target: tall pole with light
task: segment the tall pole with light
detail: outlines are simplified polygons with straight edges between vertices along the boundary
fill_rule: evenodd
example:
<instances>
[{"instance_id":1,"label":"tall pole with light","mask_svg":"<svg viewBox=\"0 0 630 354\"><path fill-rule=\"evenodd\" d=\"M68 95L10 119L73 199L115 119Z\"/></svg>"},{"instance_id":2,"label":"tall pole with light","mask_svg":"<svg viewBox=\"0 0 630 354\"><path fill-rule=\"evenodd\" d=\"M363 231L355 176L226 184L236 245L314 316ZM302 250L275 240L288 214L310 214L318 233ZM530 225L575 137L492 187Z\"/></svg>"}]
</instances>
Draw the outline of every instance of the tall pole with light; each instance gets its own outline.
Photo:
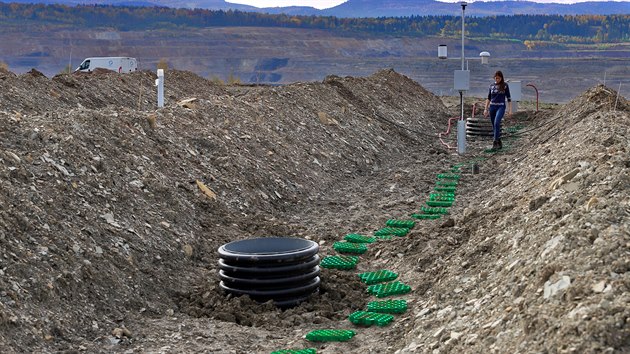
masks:
<instances>
[{"instance_id":1,"label":"tall pole with light","mask_svg":"<svg viewBox=\"0 0 630 354\"><path fill-rule=\"evenodd\" d=\"M464 102L463 95L464 91L469 90L470 74L469 70L465 70L464 62L465 60L465 9L467 5L467 2L463 1L460 4L462 8L462 17L461 21L462 25L461 36L461 72L460 76L465 82L465 88L459 90L460 98L461 115L458 121L457 137L458 145L458 149L457 147L458 154L464 154L466 149L466 138L465 134L466 122L464 116Z\"/></svg>"},{"instance_id":2,"label":"tall pole with light","mask_svg":"<svg viewBox=\"0 0 630 354\"><path fill-rule=\"evenodd\" d=\"M461 22L462 26L461 35L461 70L465 69L464 65L465 55L464 49L465 45L465 9L467 5L467 2L463 1L460 4L462 8L462 18Z\"/></svg>"},{"instance_id":3,"label":"tall pole with light","mask_svg":"<svg viewBox=\"0 0 630 354\"><path fill-rule=\"evenodd\" d=\"M454 75L454 89L460 92L460 103L461 113L457 128L457 150L458 154L464 154L466 149L466 121L464 117L464 103L463 94L470 89L470 71L465 69L465 60L467 59L465 56L465 9L468 3L463 0L460 4L462 8L462 17L461 21L462 25L461 34L461 70L455 70ZM446 45L439 45L438 50L438 58L443 59L447 59L447 49ZM489 53L485 51L480 54L481 64L488 64Z\"/></svg>"}]
</instances>

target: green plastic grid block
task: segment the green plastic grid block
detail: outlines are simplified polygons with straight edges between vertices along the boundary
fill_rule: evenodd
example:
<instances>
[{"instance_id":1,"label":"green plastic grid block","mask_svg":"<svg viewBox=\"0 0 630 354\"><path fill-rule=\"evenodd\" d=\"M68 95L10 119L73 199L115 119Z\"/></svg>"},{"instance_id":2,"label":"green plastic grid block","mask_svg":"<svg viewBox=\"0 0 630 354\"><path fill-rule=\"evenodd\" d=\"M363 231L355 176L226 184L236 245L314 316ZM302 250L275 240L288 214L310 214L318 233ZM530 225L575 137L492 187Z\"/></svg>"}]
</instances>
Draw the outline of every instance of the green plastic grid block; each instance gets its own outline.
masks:
<instances>
[{"instance_id":1,"label":"green plastic grid block","mask_svg":"<svg viewBox=\"0 0 630 354\"><path fill-rule=\"evenodd\" d=\"M425 203L430 207L451 207L453 203L453 201L434 201L430 200Z\"/></svg>"},{"instance_id":2,"label":"green plastic grid block","mask_svg":"<svg viewBox=\"0 0 630 354\"><path fill-rule=\"evenodd\" d=\"M452 186L456 187L458 185L458 181L456 180L440 180L436 181L436 186Z\"/></svg>"},{"instance_id":3,"label":"green plastic grid block","mask_svg":"<svg viewBox=\"0 0 630 354\"><path fill-rule=\"evenodd\" d=\"M366 252L368 249L367 245L362 243L358 243L346 242L341 241L339 242L334 242L333 247L337 252L344 253L362 254Z\"/></svg>"},{"instance_id":4,"label":"green plastic grid block","mask_svg":"<svg viewBox=\"0 0 630 354\"><path fill-rule=\"evenodd\" d=\"M437 186L433 189L437 192L446 192L455 193L456 191L456 187L444 186Z\"/></svg>"},{"instance_id":5,"label":"green plastic grid block","mask_svg":"<svg viewBox=\"0 0 630 354\"><path fill-rule=\"evenodd\" d=\"M386 226L390 227L399 228L404 228L411 229L416 226L415 225L415 221L411 220L402 220L390 219L386 221Z\"/></svg>"},{"instance_id":6,"label":"green plastic grid block","mask_svg":"<svg viewBox=\"0 0 630 354\"><path fill-rule=\"evenodd\" d=\"M380 298L381 297L391 296L392 295L405 294L411 291L411 287L399 281L393 281L395 282L377 284L371 285L367 287L367 292Z\"/></svg>"},{"instance_id":7,"label":"green plastic grid block","mask_svg":"<svg viewBox=\"0 0 630 354\"><path fill-rule=\"evenodd\" d=\"M356 333L355 331L351 330L325 329L321 329L319 330L315 330L308 333L305 338L310 341L320 342L339 341L347 341L351 339Z\"/></svg>"},{"instance_id":8,"label":"green plastic grid block","mask_svg":"<svg viewBox=\"0 0 630 354\"><path fill-rule=\"evenodd\" d=\"M379 230L374 233L374 236L397 236L401 237L406 235L409 231L409 229L407 228L393 227L386 227Z\"/></svg>"},{"instance_id":9,"label":"green plastic grid block","mask_svg":"<svg viewBox=\"0 0 630 354\"><path fill-rule=\"evenodd\" d=\"M393 321L394 316L389 314L379 313L364 311L357 311L349 315L349 320L356 325L362 325L367 326L376 325L381 327L385 326Z\"/></svg>"},{"instance_id":10,"label":"green plastic grid block","mask_svg":"<svg viewBox=\"0 0 630 354\"><path fill-rule=\"evenodd\" d=\"M326 268L339 269L343 270L354 269L359 261L359 257L355 256L326 256L321 260L320 265L321 267Z\"/></svg>"},{"instance_id":11,"label":"green plastic grid block","mask_svg":"<svg viewBox=\"0 0 630 354\"><path fill-rule=\"evenodd\" d=\"M441 192L439 193L430 193L430 199L434 198L435 197L447 197L454 198L456 197L455 193Z\"/></svg>"},{"instance_id":12,"label":"green plastic grid block","mask_svg":"<svg viewBox=\"0 0 630 354\"><path fill-rule=\"evenodd\" d=\"M399 275L397 273L387 270L379 270L377 271L360 273L358 275L362 282L368 285L391 281L396 279Z\"/></svg>"},{"instance_id":13,"label":"green plastic grid block","mask_svg":"<svg viewBox=\"0 0 630 354\"><path fill-rule=\"evenodd\" d=\"M391 235L378 235L380 236L375 236L380 240L389 240L393 239L393 236Z\"/></svg>"},{"instance_id":14,"label":"green plastic grid block","mask_svg":"<svg viewBox=\"0 0 630 354\"><path fill-rule=\"evenodd\" d=\"M444 215L449 214L449 212L447 208L439 207L421 207L421 211L425 214L440 214Z\"/></svg>"},{"instance_id":15,"label":"green plastic grid block","mask_svg":"<svg viewBox=\"0 0 630 354\"><path fill-rule=\"evenodd\" d=\"M429 198L430 201L448 201L452 202L456 199L454 197L444 196L434 196L432 193Z\"/></svg>"},{"instance_id":16,"label":"green plastic grid block","mask_svg":"<svg viewBox=\"0 0 630 354\"><path fill-rule=\"evenodd\" d=\"M458 174L450 173L448 174L438 174L437 177L439 179L453 179L457 180L460 179L460 175Z\"/></svg>"},{"instance_id":17,"label":"green plastic grid block","mask_svg":"<svg viewBox=\"0 0 630 354\"><path fill-rule=\"evenodd\" d=\"M421 220L430 220L437 219L441 218L442 214L421 214L415 213L417 214L412 214L411 217Z\"/></svg>"},{"instance_id":18,"label":"green plastic grid block","mask_svg":"<svg viewBox=\"0 0 630 354\"><path fill-rule=\"evenodd\" d=\"M371 312L384 313L394 313L398 314L406 312L407 308L407 304L406 300L384 300L382 301L373 301L369 302L367 306L367 310Z\"/></svg>"},{"instance_id":19,"label":"green plastic grid block","mask_svg":"<svg viewBox=\"0 0 630 354\"><path fill-rule=\"evenodd\" d=\"M523 126L521 125L517 125L515 126L509 127L506 129L508 133L513 133L517 132L522 129L523 129Z\"/></svg>"},{"instance_id":20,"label":"green plastic grid block","mask_svg":"<svg viewBox=\"0 0 630 354\"><path fill-rule=\"evenodd\" d=\"M317 350L314 348L309 348L305 349L285 349L272 352L270 353L273 354L316 354Z\"/></svg>"},{"instance_id":21,"label":"green plastic grid block","mask_svg":"<svg viewBox=\"0 0 630 354\"><path fill-rule=\"evenodd\" d=\"M372 243L376 241L377 239L378 238L359 234L347 234L344 238L345 241L356 243Z\"/></svg>"}]
</instances>

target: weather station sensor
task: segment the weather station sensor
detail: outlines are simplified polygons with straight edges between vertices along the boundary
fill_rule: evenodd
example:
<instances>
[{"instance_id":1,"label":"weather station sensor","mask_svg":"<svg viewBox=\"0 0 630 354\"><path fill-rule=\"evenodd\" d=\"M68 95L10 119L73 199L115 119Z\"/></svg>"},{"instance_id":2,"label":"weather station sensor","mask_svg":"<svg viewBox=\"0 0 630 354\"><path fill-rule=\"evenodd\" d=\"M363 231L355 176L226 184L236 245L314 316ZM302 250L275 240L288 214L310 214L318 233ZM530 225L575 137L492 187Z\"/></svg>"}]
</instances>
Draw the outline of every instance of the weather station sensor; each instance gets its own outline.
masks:
<instances>
[{"instance_id":1,"label":"weather station sensor","mask_svg":"<svg viewBox=\"0 0 630 354\"><path fill-rule=\"evenodd\" d=\"M486 51L484 51L479 54L479 55L481 59L481 64L483 65L487 65L489 62L490 53Z\"/></svg>"},{"instance_id":2,"label":"weather station sensor","mask_svg":"<svg viewBox=\"0 0 630 354\"><path fill-rule=\"evenodd\" d=\"M512 105L512 113L514 113L518 111L518 105L520 100L521 102L522 98L522 82L519 80L509 80L509 79L505 82L509 83L509 87L511 95Z\"/></svg>"},{"instance_id":3,"label":"weather station sensor","mask_svg":"<svg viewBox=\"0 0 630 354\"><path fill-rule=\"evenodd\" d=\"M442 44L438 46L438 58L441 59L447 59L447 45Z\"/></svg>"},{"instance_id":4,"label":"weather station sensor","mask_svg":"<svg viewBox=\"0 0 630 354\"><path fill-rule=\"evenodd\" d=\"M454 89L458 91L468 91L470 88L470 71L468 70L455 70L454 73Z\"/></svg>"},{"instance_id":5,"label":"weather station sensor","mask_svg":"<svg viewBox=\"0 0 630 354\"><path fill-rule=\"evenodd\" d=\"M466 1L459 2L462 9L461 24L461 54L460 58L452 58L454 59L461 60L461 70L454 70L454 90L459 91L461 111L461 115L457 125L457 154L464 154L466 147L466 137L465 133L466 125L466 120L464 117L464 92L470 90L470 72L465 64L467 60L476 59L474 58L465 58L465 9L468 4ZM438 47L438 59L448 59L447 51L447 46L441 43ZM489 62L490 52L484 51L478 55L482 65L487 65Z\"/></svg>"}]
</instances>

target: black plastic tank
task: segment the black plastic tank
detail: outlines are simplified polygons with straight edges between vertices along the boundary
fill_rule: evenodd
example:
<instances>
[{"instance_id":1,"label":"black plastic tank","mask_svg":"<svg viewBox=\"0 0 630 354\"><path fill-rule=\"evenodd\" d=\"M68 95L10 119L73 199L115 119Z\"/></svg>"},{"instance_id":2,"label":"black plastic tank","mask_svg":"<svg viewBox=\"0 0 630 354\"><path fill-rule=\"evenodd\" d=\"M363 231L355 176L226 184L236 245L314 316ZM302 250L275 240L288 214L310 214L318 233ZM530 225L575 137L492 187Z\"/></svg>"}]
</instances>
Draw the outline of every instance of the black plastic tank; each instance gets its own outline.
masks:
<instances>
[{"instance_id":1,"label":"black plastic tank","mask_svg":"<svg viewBox=\"0 0 630 354\"><path fill-rule=\"evenodd\" d=\"M259 302L273 301L277 307L293 307L306 300L319 289L320 281L319 275L320 271L319 264L320 258L317 254L320 246L315 242L299 238L279 237L267 237L236 241L225 244L218 249L219 256L219 267L220 287L226 292L236 296L247 295Z\"/></svg>"}]
</instances>

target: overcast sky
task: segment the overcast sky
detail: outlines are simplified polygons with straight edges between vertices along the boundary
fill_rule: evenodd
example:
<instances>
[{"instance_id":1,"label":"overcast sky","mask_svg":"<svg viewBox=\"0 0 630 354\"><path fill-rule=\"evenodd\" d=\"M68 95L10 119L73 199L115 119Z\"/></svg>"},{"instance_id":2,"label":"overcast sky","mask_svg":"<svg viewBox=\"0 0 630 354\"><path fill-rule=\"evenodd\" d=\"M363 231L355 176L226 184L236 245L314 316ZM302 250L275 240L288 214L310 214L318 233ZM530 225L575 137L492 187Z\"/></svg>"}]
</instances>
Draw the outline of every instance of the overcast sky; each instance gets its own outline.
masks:
<instances>
[{"instance_id":1,"label":"overcast sky","mask_svg":"<svg viewBox=\"0 0 630 354\"><path fill-rule=\"evenodd\" d=\"M227 2L240 4L244 4L262 8L265 7L274 7L297 6L308 6L320 9L328 8L336 6L346 1L347 0L226 0ZM588 0L536 0L536 2L547 3L572 3L586 1ZM440 0L446 2L459 2L459 0ZM629 2L630 7L630 0L624 0L625 2Z\"/></svg>"}]
</instances>

